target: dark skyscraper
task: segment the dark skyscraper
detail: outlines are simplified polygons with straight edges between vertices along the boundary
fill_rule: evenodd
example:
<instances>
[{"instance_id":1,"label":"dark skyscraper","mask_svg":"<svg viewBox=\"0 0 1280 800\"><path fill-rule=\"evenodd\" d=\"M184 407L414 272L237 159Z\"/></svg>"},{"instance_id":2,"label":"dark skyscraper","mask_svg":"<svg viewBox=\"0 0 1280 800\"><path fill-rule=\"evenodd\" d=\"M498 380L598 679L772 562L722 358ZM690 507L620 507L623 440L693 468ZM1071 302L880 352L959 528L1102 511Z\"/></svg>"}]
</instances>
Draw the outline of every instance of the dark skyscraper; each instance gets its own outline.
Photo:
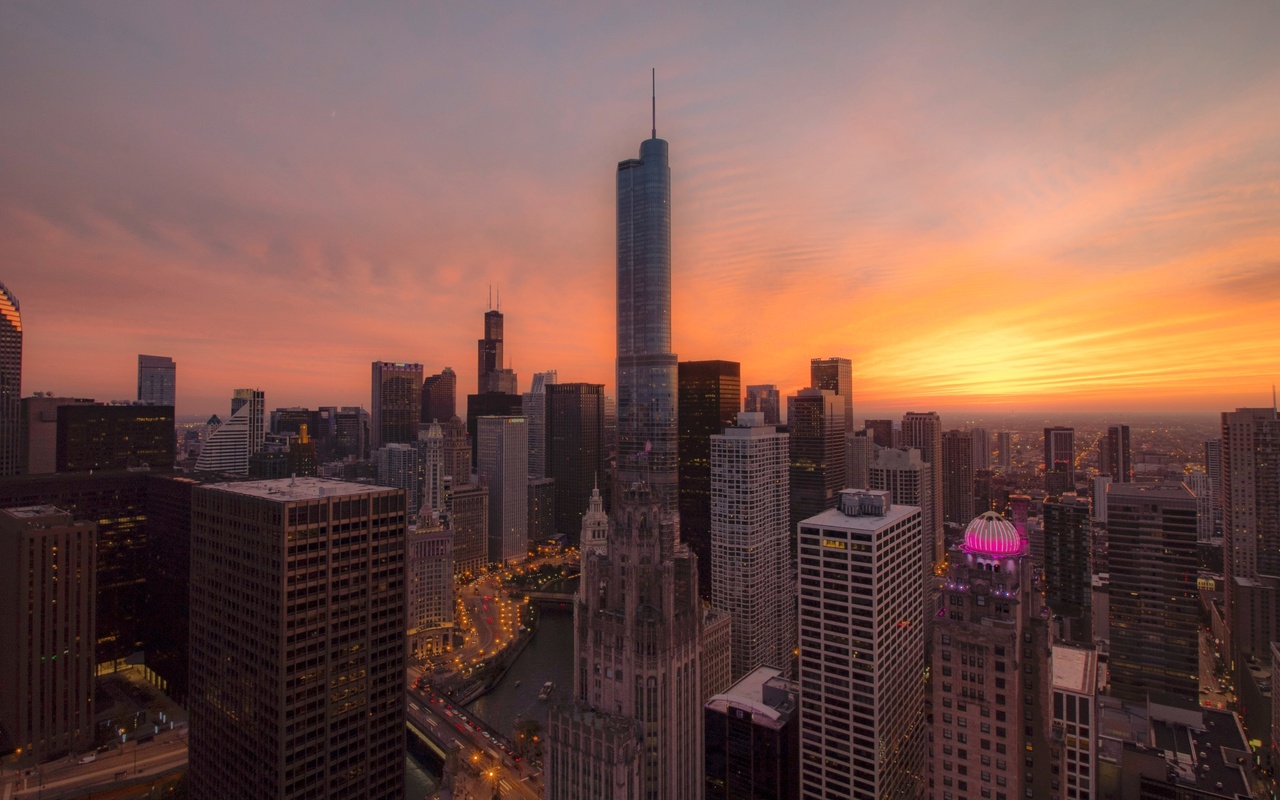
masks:
<instances>
[{"instance_id":1,"label":"dark skyscraper","mask_svg":"<svg viewBox=\"0 0 1280 800\"><path fill-rule=\"evenodd\" d=\"M699 585L705 597L710 597L711 589L710 519L711 491L711 437L734 425L739 409L741 393L740 363L720 360L678 362L678 412L679 504L682 540L688 543L699 558Z\"/></svg>"},{"instance_id":2,"label":"dark skyscraper","mask_svg":"<svg viewBox=\"0 0 1280 800\"><path fill-rule=\"evenodd\" d=\"M919 449L923 460L931 465L930 479L932 483L930 498L932 509L923 515L926 525L932 525L932 531L925 530L926 539L931 539L933 546L932 563L936 563L945 556L943 492L943 475L941 446L942 424L937 412L907 412L904 416L902 426L902 446Z\"/></svg>"},{"instance_id":3,"label":"dark skyscraper","mask_svg":"<svg viewBox=\"0 0 1280 800\"><path fill-rule=\"evenodd\" d=\"M844 399L845 430L850 433L854 431L854 417L852 391L852 371L851 360L847 358L834 357L811 359L811 380L810 384L812 388L832 390Z\"/></svg>"},{"instance_id":4,"label":"dark skyscraper","mask_svg":"<svg viewBox=\"0 0 1280 800\"><path fill-rule=\"evenodd\" d=\"M1102 455L1099 472L1111 475L1114 483L1128 483L1133 481L1133 473L1131 450L1130 429L1128 425L1113 425L1108 428L1106 435L1102 441Z\"/></svg>"},{"instance_id":5,"label":"dark skyscraper","mask_svg":"<svg viewBox=\"0 0 1280 800\"><path fill-rule=\"evenodd\" d=\"M941 434L941 458L944 522L955 525L965 525L974 518L974 439L968 430L951 430Z\"/></svg>"},{"instance_id":6,"label":"dark skyscraper","mask_svg":"<svg viewBox=\"0 0 1280 800\"><path fill-rule=\"evenodd\" d=\"M60 406L57 410L56 472L67 472L102 470L120 470L143 467L166 471L173 469L175 455L174 416L172 406L77 404Z\"/></svg>"},{"instance_id":7,"label":"dark skyscraper","mask_svg":"<svg viewBox=\"0 0 1280 800\"><path fill-rule=\"evenodd\" d=\"M0 282L0 477L19 474L20 468L22 339L22 322L17 298L10 292L4 284Z\"/></svg>"},{"instance_id":8,"label":"dark skyscraper","mask_svg":"<svg viewBox=\"0 0 1280 800\"><path fill-rule=\"evenodd\" d=\"M554 479L556 532L565 535L569 542L577 542L581 532L582 515L587 511L592 490L603 475L603 385L588 383L545 384L545 461L546 477Z\"/></svg>"},{"instance_id":9,"label":"dark skyscraper","mask_svg":"<svg viewBox=\"0 0 1280 800\"><path fill-rule=\"evenodd\" d=\"M456 398L457 378L451 367L445 367L441 373L429 376L423 381L420 422L428 423L435 421L443 424L456 415Z\"/></svg>"},{"instance_id":10,"label":"dark skyscraper","mask_svg":"<svg viewBox=\"0 0 1280 800\"><path fill-rule=\"evenodd\" d=\"M1086 500L1070 493L1058 497L1046 497L1042 511L1046 600L1056 619L1055 638L1089 645L1093 640L1091 619L1092 573L1092 533L1091 504Z\"/></svg>"},{"instance_id":11,"label":"dark skyscraper","mask_svg":"<svg viewBox=\"0 0 1280 800\"><path fill-rule=\"evenodd\" d=\"M777 425L781 424L780 413L780 394L777 386L772 384L764 385L750 385L746 387L746 395L743 410L750 412L761 412L764 416L764 423L768 425Z\"/></svg>"},{"instance_id":12,"label":"dark skyscraper","mask_svg":"<svg viewBox=\"0 0 1280 800\"><path fill-rule=\"evenodd\" d=\"M894 439L893 420L878 420L866 419L864 425L868 435L872 438L875 445L882 448L892 448Z\"/></svg>"},{"instance_id":13,"label":"dark skyscraper","mask_svg":"<svg viewBox=\"0 0 1280 800\"><path fill-rule=\"evenodd\" d=\"M176 365L172 358L162 356L138 355L137 400L142 403L163 406L174 406L176 401Z\"/></svg>"},{"instance_id":14,"label":"dark skyscraper","mask_svg":"<svg viewBox=\"0 0 1280 800\"><path fill-rule=\"evenodd\" d=\"M1199 684L1198 629L1200 606L1197 584L1197 506L1194 494L1182 484L1150 487L1112 483L1107 496L1109 573L1110 651L1109 668L1113 695L1125 700L1145 702L1148 691L1165 692L1190 700L1196 698Z\"/></svg>"},{"instance_id":15,"label":"dark skyscraper","mask_svg":"<svg viewBox=\"0 0 1280 800\"><path fill-rule=\"evenodd\" d=\"M670 174L667 141L655 137L641 143L639 158L621 161L617 169L617 352L618 473L622 487L639 480L648 481L653 496L667 511L677 510L677 356L671 352L671 243Z\"/></svg>"},{"instance_id":16,"label":"dark skyscraper","mask_svg":"<svg viewBox=\"0 0 1280 800\"><path fill-rule=\"evenodd\" d=\"M208 485L194 488L192 504L190 618L190 781L192 798L278 798L339 797L357 800L401 800L405 795L406 542L407 518L404 490L306 478Z\"/></svg>"},{"instance_id":17,"label":"dark skyscraper","mask_svg":"<svg viewBox=\"0 0 1280 800\"><path fill-rule=\"evenodd\" d=\"M390 362L372 362L371 438L370 449L375 450L389 443L411 443L417 441L417 431L421 416L422 364Z\"/></svg>"},{"instance_id":18,"label":"dark skyscraper","mask_svg":"<svg viewBox=\"0 0 1280 800\"><path fill-rule=\"evenodd\" d=\"M1049 427L1044 429L1044 464L1046 492L1051 495L1060 495L1074 490L1075 474L1074 429L1069 427Z\"/></svg>"},{"instance_id":19,"label":"dark skyscraper","mask_svg":"<svg viewBox=\"0 0 1280 800\"><path fill-rule=\"evenodd\" d=\"M790 434L790 531L793 538L799 521L836 506L841 489L845 488L845 456L844 399L830 390L807 388L788 398L788 423Z\"/></svg>"},{"instance_id":20,"label":"dark skyscraper","mask_svg":"<svg viewBox=\"0 0 1280 800\"><path fill-rule=\"evenodd\" d=\"M478 341L478 353L477 392L481 394L495 392L514 395L517 391L517 378L512 370L504 368L504 318L500 310L490 309L484 314L484 337Z\"/></svg>"}]
</instances>

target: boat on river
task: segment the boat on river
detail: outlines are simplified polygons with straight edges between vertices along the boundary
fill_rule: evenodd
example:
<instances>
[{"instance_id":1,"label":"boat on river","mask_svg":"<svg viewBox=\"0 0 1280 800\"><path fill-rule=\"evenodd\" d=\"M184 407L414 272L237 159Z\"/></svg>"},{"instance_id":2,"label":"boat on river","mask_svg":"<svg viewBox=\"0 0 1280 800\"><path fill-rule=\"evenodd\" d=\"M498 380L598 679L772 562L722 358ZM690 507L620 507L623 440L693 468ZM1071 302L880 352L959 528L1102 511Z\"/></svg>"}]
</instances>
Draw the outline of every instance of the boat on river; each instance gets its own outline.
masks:
<instances>
[{"instance_id":1,"label":"boat on river","mask_svg":"<svg viewBox=\"0 0 1280 800\"><path fill-rule=\"evenodd\" d=\"M544 682L544 684L538 696L538 700L547 701L554 689L554 682L550 681Z\"/></svg>"}]
</instances>

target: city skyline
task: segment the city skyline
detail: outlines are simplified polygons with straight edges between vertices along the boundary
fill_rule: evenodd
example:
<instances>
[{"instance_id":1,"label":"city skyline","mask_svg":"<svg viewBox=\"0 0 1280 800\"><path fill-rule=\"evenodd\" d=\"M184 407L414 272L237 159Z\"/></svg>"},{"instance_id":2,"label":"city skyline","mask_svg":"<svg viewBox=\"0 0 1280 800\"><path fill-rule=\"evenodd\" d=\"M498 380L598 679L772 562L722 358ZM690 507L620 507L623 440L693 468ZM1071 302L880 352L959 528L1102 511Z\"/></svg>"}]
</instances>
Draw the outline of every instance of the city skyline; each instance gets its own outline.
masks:
<instances>
[{"instance_id":1,"label":"city skyline","mask_svg":"<svg viewBox=\"0 0 1280 800\"><path fill-rule=\"evenodd\" d=\"M1274 182L1280 68L1267 56L1280 11L1273 6L1117 8L1104 4L993 15L957 8L743 9L729 21L714 9L587 13L571 6L488 17L483 12L408 8L347 19L282 10L15 8L0 28L0 111L22 122L0 133L4 151L25 154L4 164L0 225L9 257L4 282L23 303L25 390L110 399L132 397L136 354L162 351L183 366L178 415L208 414L237 386L260 386L281 405L367 405L366 366L374 360L421 362L430 374L451 365L468 387L475 323L490 284L502 288L509 360L520 375L556 368L566 380L613 385L611 187L604 169L648 127L648 67L658 66L658 128L680 144L672 190L683 214L673 222L673 351L683 360L738 360L744 384L776 383L784 396L805 385L811 357L851 357L856 408L1209 411L1266 403L1280 363L1273 346L1280 303L1271 220L1280 213Z\"/></svg>"}]
</instances>

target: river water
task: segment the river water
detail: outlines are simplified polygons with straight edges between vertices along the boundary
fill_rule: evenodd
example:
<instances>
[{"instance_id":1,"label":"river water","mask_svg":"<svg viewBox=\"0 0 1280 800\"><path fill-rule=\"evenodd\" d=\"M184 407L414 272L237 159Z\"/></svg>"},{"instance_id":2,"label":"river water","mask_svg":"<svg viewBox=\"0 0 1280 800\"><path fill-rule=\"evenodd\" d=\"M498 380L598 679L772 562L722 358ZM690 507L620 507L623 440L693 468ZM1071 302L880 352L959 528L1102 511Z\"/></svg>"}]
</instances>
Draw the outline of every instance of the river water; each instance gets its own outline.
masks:
<instances>
[{"instance_id":1,"label":"river water","mask_svg":"<svg viewBox=\"0 0 1280 800\"><path fill-rule=\"evenodd\" d=\"M554 681L555 687L552 699L564 700L572 690L573 632L573 613L570 607L545 606L541 609L538 628L532 639L497 686L492 691L469 704L468 708L504 735L512 737L517 718L537 720L545 729L550 702L539 701L538 695L546 681Z\"/></svg>"}]
</instances>

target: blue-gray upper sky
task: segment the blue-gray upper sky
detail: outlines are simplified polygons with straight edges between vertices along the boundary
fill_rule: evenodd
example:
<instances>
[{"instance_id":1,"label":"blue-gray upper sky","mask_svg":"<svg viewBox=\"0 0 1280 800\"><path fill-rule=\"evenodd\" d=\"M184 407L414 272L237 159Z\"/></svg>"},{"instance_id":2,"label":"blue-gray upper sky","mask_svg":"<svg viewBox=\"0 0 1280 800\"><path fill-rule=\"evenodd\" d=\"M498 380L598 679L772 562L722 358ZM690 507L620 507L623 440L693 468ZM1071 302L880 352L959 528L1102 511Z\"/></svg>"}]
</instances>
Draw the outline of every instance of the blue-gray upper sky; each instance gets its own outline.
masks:
<instances>
[{"instance_id":1,"label":"blue-gray upper sky","mask_svg":"<svg viewBox=\"0 0 1280 800\"><path fill-rule=\"evenodd\" d=\"M860 407L1216 408L1265 402L1280 370L1280 55L1280 5L1273 3L973 3L675 4L598 8L593 4L254 4L90 3L8 4L0 15L0 278L21 300L27 345L23 389L112 399L132 396L136 353L168 354L179 362L179 413L221 411L236 386L263 387L270 405L368 404L370 360L408 360L459 371L461 393L474 390L475 348L490 283L501 286L510 355L524 387L534 371L557 368L562 379L613 383L613 167L649 135L649 68L658 68L658 134L672 143L676 350L682 358L741 360L744 382L803 386L810 356L852 356Z\"/></svg>"}]
</instances>

